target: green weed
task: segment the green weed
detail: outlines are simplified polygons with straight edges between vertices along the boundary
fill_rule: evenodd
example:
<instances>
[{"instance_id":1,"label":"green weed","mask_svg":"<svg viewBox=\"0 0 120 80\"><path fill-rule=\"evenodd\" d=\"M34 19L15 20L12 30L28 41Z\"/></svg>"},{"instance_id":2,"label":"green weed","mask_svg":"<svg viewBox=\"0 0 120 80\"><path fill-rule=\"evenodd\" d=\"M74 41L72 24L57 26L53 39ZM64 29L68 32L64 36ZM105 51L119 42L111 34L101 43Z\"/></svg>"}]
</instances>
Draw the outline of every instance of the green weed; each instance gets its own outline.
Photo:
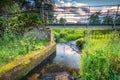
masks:
<instances>
[{"instance_id":1,"label":"green weed","mask_svg":"<svg viewBox=\"0 0 120 80\"><path fill-rule=\"evenodd\" d=\"M120 33L114 32L109 34L110 36L105 39L94 39L90 37L91 35L87 37L85 42L86 42L82 51L81 65L80 73L83 80L119 80L120 72L119 73L120 65L120 40L119 35L115 35Z\"/></svg>"}]
</instances>

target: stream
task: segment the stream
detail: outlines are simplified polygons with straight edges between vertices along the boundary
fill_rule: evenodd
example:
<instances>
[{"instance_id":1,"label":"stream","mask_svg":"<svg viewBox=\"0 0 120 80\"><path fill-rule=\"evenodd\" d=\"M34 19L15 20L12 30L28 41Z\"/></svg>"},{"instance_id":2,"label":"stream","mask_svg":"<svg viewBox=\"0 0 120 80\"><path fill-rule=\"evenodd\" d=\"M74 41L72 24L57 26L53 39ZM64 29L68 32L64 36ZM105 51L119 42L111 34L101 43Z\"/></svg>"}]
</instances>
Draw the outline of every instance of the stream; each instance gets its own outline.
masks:
<instances>
[{"instance_id":1,"label":"stream","mask_svg":"<svg viewBox=\"0 0 120 80\"><path fill-rule=\"evenodd\" d=\"M56 53L55 51L54 56L50 57L47 61L45 61L39 65L29 73L23 78L20 80L39 80L40 76L43 74L50 73L67 72L74 77L78 76L79 75L80 63L80 57L81 59L80 54L80 50L76 47L75 42L76 41L70 41L66 43L57 43L56 49Z\"/></svg>"}]
</instances>

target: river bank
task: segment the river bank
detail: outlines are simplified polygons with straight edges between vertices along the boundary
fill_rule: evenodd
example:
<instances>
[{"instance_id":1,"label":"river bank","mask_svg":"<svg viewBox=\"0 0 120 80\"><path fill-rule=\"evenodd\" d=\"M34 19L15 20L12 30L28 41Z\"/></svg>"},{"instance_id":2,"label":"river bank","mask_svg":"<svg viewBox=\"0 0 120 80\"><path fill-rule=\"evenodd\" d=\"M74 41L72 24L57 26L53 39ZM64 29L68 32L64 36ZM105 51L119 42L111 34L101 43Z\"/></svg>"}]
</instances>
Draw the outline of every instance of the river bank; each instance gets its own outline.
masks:
<instances>
[{"instance_id":1,"label":"river bank","mask_svg":"<svg viewBox=\"0 0 120 80\"><path fill-rule=\"evenodd\" d=\"M61 74L58 76L63 76L65 75L61 73L65 73L64 72L69 74L72 79L74 78L78 78L79 76L80 62L79 64L80 59L80 55L82 55L77 51L79 51L77 47L75 45L75 41L68 41L70 42L62 43L57 43L56 46L56 51L50 58L45 60L44 62L43 60L43 63L39 65L35 68L28 74L23 78L20 80L41 80L41 77L43 77L43 75L46 80L45 76L44 75L48 74L46 75L51 76L51 78L55 77L54 75L59 74ZM72 43L72 47L71 45ZM51 75L52 73L53 75ZM66 75L65 77L67 77Z\"/></svg>"},{"instance_id":2,"label":"river bank","mask_svg":"<svg viewBox=\"0 0 120 80\"><path fill-rule=\"evenodd\" d=\"M24 76L35 67L39 64L46 58L51 54L54 52L55 52L56 47L56 43L52 43L52 44L41 50L33 51L33 52L26 55L24 57L17 61L12 61L14 62L9 63L3 67L1 68L0 69L0 73L1 77L0 75L0 80L17 80Z\"/></svg>"}]
</instances>

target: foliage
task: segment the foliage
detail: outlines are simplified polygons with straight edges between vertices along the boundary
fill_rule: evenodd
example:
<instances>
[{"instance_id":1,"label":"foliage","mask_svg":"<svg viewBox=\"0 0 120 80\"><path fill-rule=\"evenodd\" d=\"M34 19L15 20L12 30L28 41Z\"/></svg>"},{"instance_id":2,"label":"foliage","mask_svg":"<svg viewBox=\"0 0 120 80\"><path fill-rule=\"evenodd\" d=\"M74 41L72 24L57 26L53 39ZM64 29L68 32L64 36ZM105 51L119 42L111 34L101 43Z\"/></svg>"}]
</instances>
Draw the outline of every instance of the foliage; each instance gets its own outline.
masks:
<instances>
[{"instance_id":1,"label":"foliage","mask_svg":"<svg viewBox=\"0 0 120 80\"><path fill-rule=\"evenodd\" d=\"M1 44L0 49L0 63L1 65L0 66L5 63L7 63L15 59L19 58L19 57L24 55L30 52L38 49L42 49L47 45L50 43L45 41L47 40L43 41L38 39L36 39L32 37L24 38L20 38L20 35L19 38L15 38L14 36L14 40L7 41L5 41L9 38L5 36L4 38L8 38L4 40L0 39L0 46Z\"/></svg>"},{"instance_id":2,"label":"foliage","mask_svg":"<svg viewBox=\"0 0 120 80\"><path fill-rule=\"evenodd\" d=\"M40 12L41 14L40 14L41 21L44 22L45 24L48 23L48 24L52 24L54 20L54 13L53 13L54 11L53 10L54 10L54 8L52 4L54 4L52 1L46 0L44 1L42 0L40 1L40 0L34 0L35 1L35 5L37 9L40 9L42 11L42 10L45 10L45 14L43 14L44 11L43 12ZM42 3L48 3L48 4L42 4ZM50 2L50 4L49 3ZM52 4L51 4L52 3Z\"/></svg>"},{"instance_id":3,"label":"foliage","mask_svg":"<svg viewBox=\"0 0 120 80\"><path fill-rule=\"evenodd\" d=\"M89 19L89 24L100 24L99 16L100 14L101 13L97 12L93 14L92 14Z\"/></svg>"},{"instance_id":4,"label":"foliage","mask_svg":"<svg viewBox=\"0 0 120 80\"><path fill-rule=\"evenodd\" d=\"M76 44L78 47L83 48L83 46L85 43L85 42L84 38L80 38L76 40Z\"/></svg>"},{"instance_id":5,"label":"foliage","mask_svg":"<svg viewBox=\"0 0 120 80\"><path fill-rule=\"evenodd\" d=\"M115 20L116 24L120 24L120 17L119 17Z\"/></svg>"},{"instance_id":6,"label":"foliage","mask_svg":"<svg viewBox=\"0 0 120 80\"><path fill-rule=\"evenodd\" d=\"M13 13L21 11L20 9L21 1L19 0L14 0L16 1L12 0L0 0L0 5L1 9L0 7L0 13Z\"/></svg>"},{"instance_id":7,"label":"foliage","mask_svg":"<svg viewBox=\"0 0 120 80\"><path fill-rule=\"evenodd\" d=\"M60 18L59 23L60 24L65 24L66 22L67 21L63 18Z\"/></svg>"},{"instance_id":8,"label":"foliage","mask_svg":"<svg viewBox=\"0 0 120 80\"><path fill-rule=\"evenodd\" d=\"M76 24L82 24L82 23L78 21Z\"/></svg>"},{"instance_id":9,"label":"foliage","mask_svg":"<svg viewBox=\"0 0 120 80\"><path fill-rule=\"evenodd\" d=\"M31 13L27 15L28 20L27 23L29 23L31 25L39 25L41 22L38 14L36 13Z\"/></svg>"},{"instance_id":10,"label":"foliage","mask_svg":"<svg viewBox=\"0 0 120 80\"><path fill-rule=\"evenodd\" d=\"M103 20L103 24L113 24L113 18L110 16L105 16Z\"/></svg>"},{"instance_id":11,"label":"foliage","mask_svg":"<svg viewBox=\"0 0 120 80\"><path fill-rule=\"evenodd\" d=\"M72 40L74 40L84 37L84 30L82 29L71 29L73 28L69 29L71 28L67 29L69 28L63 28L65 29L62 28L58 29L60 28L56 28L52 30L54 35L55 35L56 41L60 42L64 42Z\"/></svg>"},{"instance_id":12,"label":"foliage","mask_svg":"<svg viewBox=\"0 0 120 80\"><path fill-rule=\"evenodd\" d=\"M28 13L28 12L18 14L20 12L21 12L20 6L21 6L22 1L18 0L1 0L0 3L0 13L6 13L6 15L2 15L1 17L0 15L0 66L2 66L7 63L24 55L30 52L38 49L43 49L47 44L48 46L49 41L45 40L46 41L43 41L39 39L33 38L33 36L32 36L28 38L23 37L23 33L24 33L26 27L34 26L37 27L41 24L41 21L39 17L39 14L32 12ZM7 15L7 14L11 13L13 14L14 15ZM17 13L15 14L12 13Z\"/></svg>"},{"instance_id":13,"label":"foliage","mask_svg":"<svg viewBox=\"0 0 120 80\"><path fill-rule=\"evenodd\" d=\"M81 60L81 68L80 73L83 80L119 80L120 73L119 71L120 67L119 64L120 66L119 60L120 62L120 40L119 36L117 32L113 32L115 33L111 33L111 37L106 39L92 39L88 36L85 40L86 40L86 43L85 43Z\"/></svg>"}]
</instances>

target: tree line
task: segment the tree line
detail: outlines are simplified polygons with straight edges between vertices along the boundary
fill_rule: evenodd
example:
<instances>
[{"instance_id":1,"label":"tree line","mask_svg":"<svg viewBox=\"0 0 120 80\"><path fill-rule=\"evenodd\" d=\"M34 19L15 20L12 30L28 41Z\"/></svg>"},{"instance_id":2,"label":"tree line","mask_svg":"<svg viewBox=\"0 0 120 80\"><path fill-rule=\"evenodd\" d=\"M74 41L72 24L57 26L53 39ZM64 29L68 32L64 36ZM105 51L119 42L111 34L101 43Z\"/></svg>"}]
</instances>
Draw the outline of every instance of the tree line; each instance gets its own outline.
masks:
<instances>
[{"instance_id":1,"label":"tree line","mask_svg":"<svg viewBox=\"0 0 120 80\"><path fill-rule=\"evenodd\" d=\"M105 25L109 24L108 25L112 24L110 25L115 24L120 24L120 16L117 16L116 19L113 19L113 17L108 15L104 17L102 18L104 19L100 19L99 17L101 13L99 12L97 12L93 14L88 18L88 23L91 24L107 24ZM68 23L66 19L64 18L60 18L57 22L57 23L62 24ZM75 24L82 24L84 23L78 22Z\"/></svg>"}]
</instances>

